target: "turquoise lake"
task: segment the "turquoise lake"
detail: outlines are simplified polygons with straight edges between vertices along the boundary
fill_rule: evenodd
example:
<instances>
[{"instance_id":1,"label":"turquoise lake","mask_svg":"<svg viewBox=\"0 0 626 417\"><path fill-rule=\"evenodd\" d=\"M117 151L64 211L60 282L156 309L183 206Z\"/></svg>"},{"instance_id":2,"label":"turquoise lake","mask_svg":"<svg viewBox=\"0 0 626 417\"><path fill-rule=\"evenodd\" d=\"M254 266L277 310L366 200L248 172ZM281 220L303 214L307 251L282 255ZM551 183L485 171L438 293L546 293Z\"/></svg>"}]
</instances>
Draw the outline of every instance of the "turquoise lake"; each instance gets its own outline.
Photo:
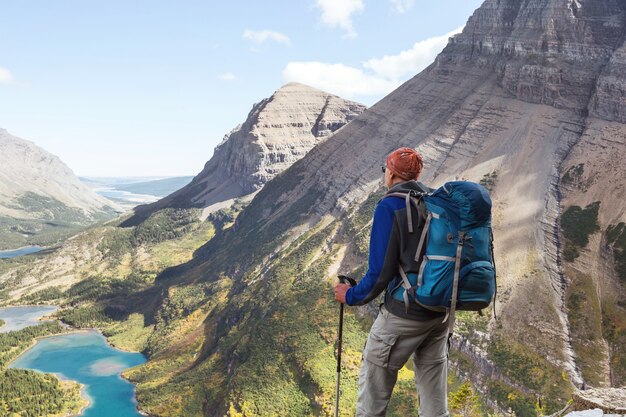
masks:
<instances>
[{"instance_id":1,"label":"turquoise lake","mask_svg":"<svg viewBox=\"0 0 626 417\"><path fill-rule=\"evenodd\" d=\"M9 365L13 368L31 369L56 374L63 378L77 381L85 385L85 393L92 403L81 415L87 417L141 417L136 408L134 385L121 378L120 374L123 370L144 363L146 359L142 354L122 352L110 346L102 335L95 331L90 331L56 336L39 339L33 348L29 350ZM40 323L39 319L54 312L59 307L53 306L17 306L15 307L0 308L0 318L6 322L4 326L0 327L0 332L17 330Z\"/></svg>"},{"instance_id":2,"label":"turquoise lake","mask_svg":"<svg viewBox=\"0 0 626 417\"><path fill-rule=\"evenodd\" d=\"M134 385L121 378L120 373L125 369L142 364L147 360L141 353L129 353L120 351L111 347L100 333L93 331L88 331L39 339L34 347L10 364L11 368L31 369L49 373L56 373L62 378L77 381L86 386L85 392L92 404L80 415L87 417L140 417L141 415L136 409Z\"/></svg>"}]
</instances>

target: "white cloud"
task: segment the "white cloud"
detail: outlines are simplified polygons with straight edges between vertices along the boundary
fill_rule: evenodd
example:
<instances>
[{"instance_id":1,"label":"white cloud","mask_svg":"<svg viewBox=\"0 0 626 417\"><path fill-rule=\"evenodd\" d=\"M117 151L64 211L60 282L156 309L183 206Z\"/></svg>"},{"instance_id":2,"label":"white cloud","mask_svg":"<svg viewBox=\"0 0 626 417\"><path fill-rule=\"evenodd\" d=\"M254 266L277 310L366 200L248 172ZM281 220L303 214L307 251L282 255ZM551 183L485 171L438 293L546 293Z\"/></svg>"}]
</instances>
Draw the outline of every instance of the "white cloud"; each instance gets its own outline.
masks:
<instances>
[{"instance_id":1,"label":"white cloud","mask_svg":"<svg viewBox=\"0 0 626 417\"><path fill-rule=\"evenodd\" d=\"M348 98L356 96L371 96L385 94L397 87L399 84L398 82L371 75L365 74L363 70L341 64L334 64L319 62L290 62L283 71L283 77L285 82L299 82Z\"/></svg>"},{"instance_id":2,"label":"white cloud","mask_svg":"<svg viewBox=\"0 0 626 417\"><path fill-rule=\"evenodd\" d=\"M321 9L322 13L321 19L323 23L331 27L339 27L345 31L345 36L352 38L357 35L352 22L352 15L356 12L361 12L364 8L364 4L363 0L316 0L316 6Z\"/></svg>"},{"instance_id":3,"label":"white cloud","mask_svg":"<svg viewBox=\"0 0 626 417\"><path fill-rule=\"evenodd\" d=\"M227 72L219 75L219 77L221 80L228 81L232 81L236 79L236 75L231 72Z\"/></svg>"},{"instance_id":4,"label":"white cloud","mask_svg":"<svg viewBox=\"0 0 626 417\"><path fill-rule=\"evenodd\" d=\"M8 70L2 67L0 67L0 84L14 84L15 80L11 72Z\"/></svg>"},{"instance_id":5,"label":"white cloud","mask_svg":"<svg viewBox=\"0 0 626 417\"><path fill-rule=\"evenodd\" d=\"M379 76L392 79L398 79L408 75L414 75L431 64L436 56L447 44L449 37L461 32L463 28L463 26L442 36L434 37L415 43L412 48L402 51L398 54L394 55L386 55L381 58L376 58L370 59L363 64L364 67L372 71Z\"/></svg>"},{"instance_id":6,"label":"white cloud","mask_svg":"<svg viewBox=\"0 0 626 417\"><path fill-rule=\"evenodd\" d=\"M392 4L393 8L397 13L402 14L404 13L413 7L415 2L414 0L390 0L391 4Z\"/></svg>"},{"instance_id":7,"label":"white cloud","mask_svg":"<svg viewBox=\"0 0 626 417\"><path fill-rule=\"evenodd\" d=\"M435 57L445 46L449 37L463 29L460 28L445 35L431 38L415 43L413 47L394 55L387 55L381 58L372 58L362 64L362 68L344 65L340 63L311 62L289 62L283 71L283 78L285 82L300 82L338 95L347 98L354 98L359 96L372 97L381 97L391 92L409 78L419 72L434 61Z\"/></svg>"},{"instance_id":8,"label":"white cloud","mask_svg":"<svg viewBox=\"0 0 626 417\"><path fill-rule=\"evenodd\" d=\"M291 41L289 37L284 34L277 32L269 30L254 31L252 30L246 29L243 34L242 37L253 42L258 44L262 44L269 40L273 41L287 45L291 45Z\"/></svg>"}]
</instances>

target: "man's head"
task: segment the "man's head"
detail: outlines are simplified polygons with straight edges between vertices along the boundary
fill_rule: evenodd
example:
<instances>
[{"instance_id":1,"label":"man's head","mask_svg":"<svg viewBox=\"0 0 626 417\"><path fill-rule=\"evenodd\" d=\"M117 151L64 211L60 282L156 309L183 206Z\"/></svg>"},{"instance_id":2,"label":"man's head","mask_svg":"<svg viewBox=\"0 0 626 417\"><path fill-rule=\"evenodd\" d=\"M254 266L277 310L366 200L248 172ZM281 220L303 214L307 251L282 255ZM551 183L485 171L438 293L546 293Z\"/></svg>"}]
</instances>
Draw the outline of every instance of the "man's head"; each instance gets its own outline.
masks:
<instances>
[{"instance_id":1,"label":"man's head","mask_svg":"<svg viewBox=\"0 0 626 417\"><path fill-rule=\"evenodd\" d=\"M385 185L390 188L397 183L412 180L419 178L423 168L423 161L421 156L418 152L411 148L404 147L396 150L389 154L386 160L385 179Z\"/></svg>"}]
</instances>

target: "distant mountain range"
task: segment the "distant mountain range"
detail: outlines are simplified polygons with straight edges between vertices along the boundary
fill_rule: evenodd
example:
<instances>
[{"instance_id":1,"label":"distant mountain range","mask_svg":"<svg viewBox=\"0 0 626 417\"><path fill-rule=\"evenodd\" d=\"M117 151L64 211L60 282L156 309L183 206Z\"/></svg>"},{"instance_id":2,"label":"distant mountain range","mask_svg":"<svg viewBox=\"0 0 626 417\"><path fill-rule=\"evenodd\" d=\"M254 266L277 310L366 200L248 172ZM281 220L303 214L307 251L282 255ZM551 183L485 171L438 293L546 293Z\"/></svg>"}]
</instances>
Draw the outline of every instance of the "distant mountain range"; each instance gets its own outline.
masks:
<instances>
[{"instance_id":1,"label":"distant mountain range","mask_svg":"<svg viewBox=\"0 0 626 417\"><path fill-rule=\"evenodd\" d=\"M84 226L100 220L115 218L122 209L114 203L98 195L80 181L68 167L57 157L37 146L32 142L12 136L5 129L0 129L0 227L0 249L17 247L29 244L48 244L53 243Z\"/></svg>"}]
</instances>

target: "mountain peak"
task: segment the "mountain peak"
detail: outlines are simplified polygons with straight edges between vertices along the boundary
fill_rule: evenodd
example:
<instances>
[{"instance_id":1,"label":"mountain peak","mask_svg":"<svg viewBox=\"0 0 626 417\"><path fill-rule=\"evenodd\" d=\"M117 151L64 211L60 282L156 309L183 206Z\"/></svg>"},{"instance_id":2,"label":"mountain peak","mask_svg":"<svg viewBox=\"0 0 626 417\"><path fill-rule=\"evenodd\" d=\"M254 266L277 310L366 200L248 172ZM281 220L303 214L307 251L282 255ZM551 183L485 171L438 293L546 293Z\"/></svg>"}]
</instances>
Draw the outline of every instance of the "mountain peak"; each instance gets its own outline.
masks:
<instances>
[{"instance_id":1,"label":"mountain peak","mask_svg":"<svg viewBox=\"0 0 626 417\"><path fill-rule=\"evenodd\" d=\"M318 94L331 95L333 94L328 93L316 88L303 83L295 82L290 82L285 84L278 89L274 94L287 92L288 93L296 92Z\"/></svg>"},{"instance_id":2,"label":"mountain peak","mask_svg":"<svg viewBox=\"0 0 626 417\"><path fill-rule=\"evenodd\" d=\"M152 212L167 207L220 207L229 200L251 194L302 157L312 148L362 113L366 107L362 105L319 90L304 84L292 82L284 85L267 98L254 105L246 120L230 132L216 148L211 159L189 185L157 202L150 205L137 207L135 216L123 224L133 225L143 220Z\"/></svg>"}]
</instances>

